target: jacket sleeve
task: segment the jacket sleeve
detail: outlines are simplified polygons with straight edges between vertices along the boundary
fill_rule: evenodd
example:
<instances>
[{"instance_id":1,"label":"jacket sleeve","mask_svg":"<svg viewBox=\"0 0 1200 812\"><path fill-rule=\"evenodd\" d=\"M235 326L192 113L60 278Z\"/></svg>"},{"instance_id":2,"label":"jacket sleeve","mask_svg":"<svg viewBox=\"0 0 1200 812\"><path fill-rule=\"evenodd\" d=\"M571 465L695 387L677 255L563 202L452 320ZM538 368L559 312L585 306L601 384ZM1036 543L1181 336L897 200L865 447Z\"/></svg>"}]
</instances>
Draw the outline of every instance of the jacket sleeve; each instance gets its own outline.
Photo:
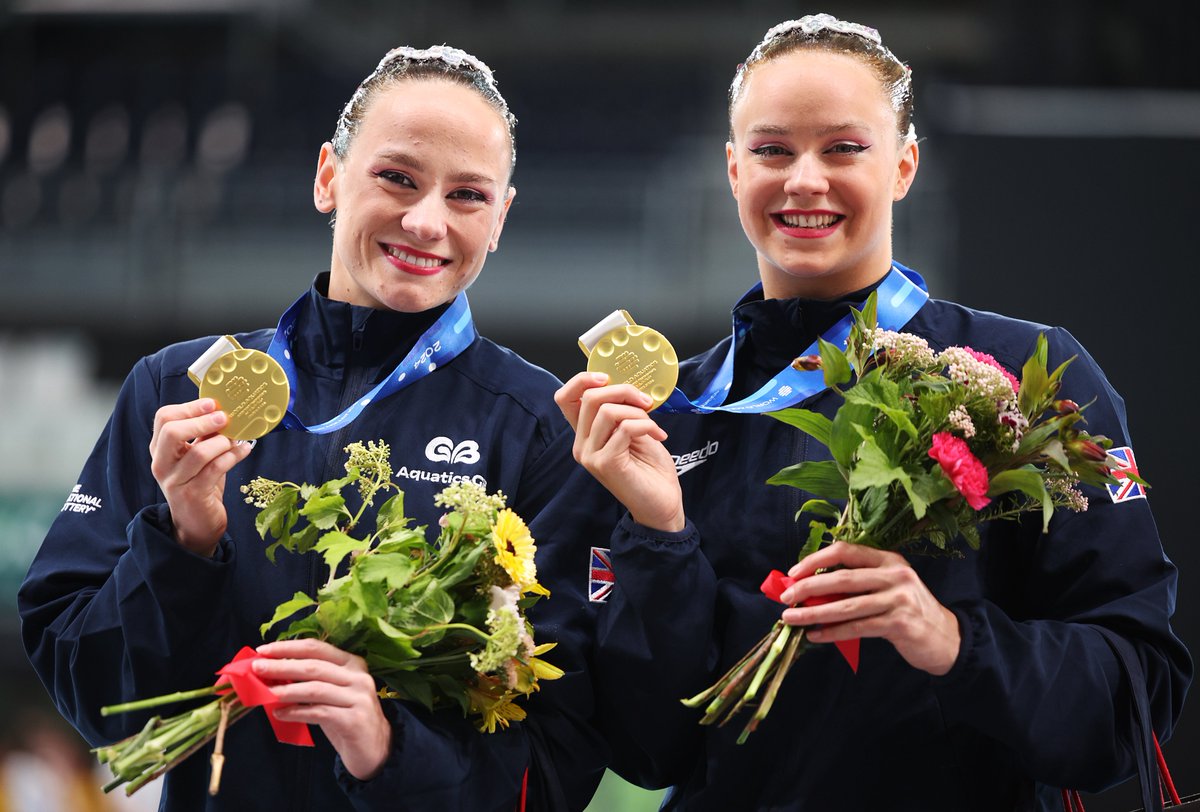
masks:
<instances>
[{"instance_id":1,"label":"jacket sleeve","mask_svg":"<svg viewBox=\"0 0 1200 812\"><path fill-rule=\"evenodd\" d=\"M480 734L471 721L453 712L440 712L433 715L408 703L384 701L384 711L394 731L392 750L380 774L368 782L359 781L347 772L340 758L336 758L335 776L354 808L366 812L383 809L408 810L444 810L448 812L512 812L521 794L523 771L528 760L528 739L520 725L494 734Z\"/></svg>"},{"instance_id":2,"label":"jacket sleeve","mask_svg":"<svg viewBox=\"0 0 1200 812\"><path fill-rule=\"evenodd\" d=\"M963 643L956 663L947 675L933 681L946 721L966 724L1007 745L1029 775L1049 785L1095 791L1135 774L1129 686L1116 655L1096 627L1106 627L1127 640L1136 650L1146 677L1155 730L1165 742L1178 716L1192 673L1192 660L1169 626L1176 595L1177 571L1164 554L1146 497L1115 500L1106 489L1085 488L1090 506L1082 513L1057 512L1047 535L1040 534L1040 522L1022 522L1012 533L992 534L985 541L985 554L1008 561L1004 544L1019 545L1028 564L1008 573L1016 584L1008 588L1003 607L992 600L973 600L951 605L959 620ZM1122 402L1082 347L1063 331L1052 333L1051 368L1071 355L1078 356L1065 375L1063 396L1086 405L1087 431L1112 438L1114 448L1130 447Z\"/></svg>"},{"instance_id":3,"label":"jacket sleeve","mask_svg":"<svg viewBox=\"0 0 1200 812\"><path fill-rule=\"evenodd\" d=\"M681 700L706 688L713 681L716 656L714 625L716 578L710 563L701 551L698 531L690 522L678 533L659 532L638 524L626 513L611 534L611 561L615 582L609 600L598 609L595 676L601 710L598 717L613 750L613 770L631 782L653 789L682 782L695 763L702 738L698 711L682 706Z\"/></svg>"},{"instance_id":4,"label":"jacket sleeve","mask_svg":"<svg viewBox=\"0 0 1200 812\"><path fill-rule=\"evenodd\" d=\"M35 669L64 716L94 745L122 738L143 725L148 714L131 713L102 718L98 710L105 705L213 683L213 660L229 649L227 615L210 596L220 593L235 563L233 545L225 538L211 561L186 551L173 541L168 510L150 472L149 442L159 398L156 378L147 359L135 366L120 392L115 409L65 506L51 527L17 595L24 645Z\"/></svg>"}]
</instances>

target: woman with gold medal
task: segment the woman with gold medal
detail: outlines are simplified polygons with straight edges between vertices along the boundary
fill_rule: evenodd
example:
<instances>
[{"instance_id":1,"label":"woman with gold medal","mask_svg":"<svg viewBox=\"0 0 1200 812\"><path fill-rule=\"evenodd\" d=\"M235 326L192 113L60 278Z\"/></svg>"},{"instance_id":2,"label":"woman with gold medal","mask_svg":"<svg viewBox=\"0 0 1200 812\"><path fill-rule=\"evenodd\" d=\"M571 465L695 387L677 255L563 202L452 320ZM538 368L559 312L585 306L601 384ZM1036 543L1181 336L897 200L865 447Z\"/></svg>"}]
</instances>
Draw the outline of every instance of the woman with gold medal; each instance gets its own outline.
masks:
<instances>
[{"instance_id":1,"label":"woman with gold medal","mask_svg":"<svg viewBox=\"0 0 1200 812\"><path fill-rule=\"evenodd\" d=\"M75 489L94 510L62 513L52 527L19 593L24 639L33 664L65 716L94 745L135 733L135 713L101 719L100 706L204 684L243 646L261 640L258 627L284 599L319 586L317 557L282 555L271 565L239 487L256 477L316 483L344 474L345 445L381 439L391 447L393 469L404 474L405 506L418 524L434 526L439 518L432 496L451 482L467 479L504 494L520 516L536 516L572 461L550 449L565 428L552 400L556 379L476 334L464 293L498 244L513 197L514 120L486 64L456 48L393 49L357 88L319 154L313 190L315 208L331 217L333 251L330 268L285 312L276 328L173 345L137 363ZM166 775L163 809L298 810L374 809L513 810L522 796L531 808L583 808L597 782L599 766L559 774L555 756L567 753L581 765L597 746L564 699L583 676L567 645L559 647L556 662L569 671L560 689L548 691L526 724L483 736L458 712L431 714L401 701L380 699L363 660L314 639L261 645L258 675L286 682L274 691L287 706L276 717L319 728L314 749L278 745L263 713L247 716L227 738L221 792L207 795L207 759L191 757Z\"/></svg>"},{"instance_id":2,"label":"woman with gold medal","mask_svg":"<svg viewBox=\"0 0 1200 812\"><path fill-rule=\"evenodd\" d=\"M593 604L600 713L618 773L646 787L672 787L663 808L686 810L1061 810L1060 787L1095 791L1135 774L1129 698L1112 633L1142 663L1155 732L1168 736L1191 677L1191 660L1170 628L1177 574L1163 552L1146 500L1088 489L1088 511L1055 517L1046 536L1039 522L995 522L985 527L982 548L959 559L915 559L858 545L834 544L809 556L789 574L801 580L782 594L784 622L804 626L815 644L862 638L861 661L855 674L832 646L815 645L791 668L769 715L743 745L736 742L741 725L697 728L700 713L679 703L713 683L780 618L780 607L758 591L766 573L793 564L807 534L794 520L800 493L764 484L778 470L806 459L829 459L827 450L795 429L757 414L797 404L830 416L841 401L827 390L805 391L779 384L795 359L877 289L881 327L917 334L935 348L970 345L1018 375L1040 332L1048 334L1051 368L1074 355L1061 395L1087 407L1088 430L1129 447L1123 404L1092 359L1065 330L1030 324L929 297L920 278L892 258L892 209L916 180L920 153L915 132L911 75L872 29L820 14L775 26L738 69L730 91L727 175L744 232L756 252L759 284L734 306L734 334L712 350L679 364L679 388L665 402L621 381L611 367L574 376L555 397L576 432L575 457L621 504L579 479L570 484L574 518L603 552L610 592ZM819 606L799 604L837 595Z\"/></svg>"}]
</instances>

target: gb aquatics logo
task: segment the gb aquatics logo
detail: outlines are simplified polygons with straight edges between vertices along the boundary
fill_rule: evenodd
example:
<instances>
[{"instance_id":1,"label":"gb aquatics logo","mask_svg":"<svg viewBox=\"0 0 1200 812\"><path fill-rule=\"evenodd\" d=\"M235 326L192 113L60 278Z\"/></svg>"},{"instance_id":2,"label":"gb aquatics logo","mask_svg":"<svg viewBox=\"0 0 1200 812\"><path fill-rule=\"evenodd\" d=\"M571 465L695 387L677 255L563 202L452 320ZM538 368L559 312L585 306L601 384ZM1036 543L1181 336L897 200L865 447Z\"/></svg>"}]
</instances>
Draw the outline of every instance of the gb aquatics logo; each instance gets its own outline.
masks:
<instances>
[{"instance_id":1,"label":"gb aquatics logo","mask_svg":"<svg viewBox=\"0 0 1200 812\"><path fill-rule=\"evenodd\" d=\"M470 464L477 463L480 459L479 444L473 440L465 440L456 445L449 437L439 436L432 439L425 448L425 455L431 462L441 462Z\"/></svg>"}]
</instances>

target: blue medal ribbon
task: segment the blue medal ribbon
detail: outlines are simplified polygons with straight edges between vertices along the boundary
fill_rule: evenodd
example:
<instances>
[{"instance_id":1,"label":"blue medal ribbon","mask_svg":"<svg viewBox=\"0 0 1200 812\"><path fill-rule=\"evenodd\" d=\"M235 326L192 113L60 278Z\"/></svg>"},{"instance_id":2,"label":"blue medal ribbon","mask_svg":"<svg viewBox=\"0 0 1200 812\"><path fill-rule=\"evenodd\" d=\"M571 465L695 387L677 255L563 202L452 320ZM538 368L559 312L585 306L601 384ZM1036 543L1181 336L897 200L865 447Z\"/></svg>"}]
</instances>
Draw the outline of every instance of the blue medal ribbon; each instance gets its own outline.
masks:
<instances>
[{"instance_id":1,"label":"blue medal ribbon","mask_svg":"<svg viewBox=\"0 0 1200 812\"><path fill-rule=\"evenodd\" d=\"M450 361L470 345L477 335L465 293L459 293L448 308L420 337L404 358L387 377L340 414L315 426L306 426L293 412L297 376L291 349L291 340L299 313L308 297L307 292L290 306L281 316L267 353L281 365L290 383L289 407L280 424L281 428L319 434L331 433L350 423L371 403L387 397L419 380Z\"/></svg>"},{"instance_id":2,"label":"blue medal ribbon","mask_svg":"<svg viewBox=\"0 0 1200 812\"><path fill-rule=\"evenodd\" d=\"M693 401L677 388L658 410L673 414L687 413L706 414L718 411L737 413L765 413L790 407L824 390L824 374L822 370L803 371L788 365L756 392L735 403L725 404L733 379L734 357L738 338L745 333L748 326L734 313L733 335L726 358L702 394ZM879 328L896 331L905 325L929 299L926 283L919 273L894 262L893 267L877 289L877 323ZM849 313L820 336L826 341L840 347L844 347L854 321ZM801 355L820 353L818 343L814 341ZM762 288L761 283L747 291L746 296Z\"/></svg>"}]
</instances>

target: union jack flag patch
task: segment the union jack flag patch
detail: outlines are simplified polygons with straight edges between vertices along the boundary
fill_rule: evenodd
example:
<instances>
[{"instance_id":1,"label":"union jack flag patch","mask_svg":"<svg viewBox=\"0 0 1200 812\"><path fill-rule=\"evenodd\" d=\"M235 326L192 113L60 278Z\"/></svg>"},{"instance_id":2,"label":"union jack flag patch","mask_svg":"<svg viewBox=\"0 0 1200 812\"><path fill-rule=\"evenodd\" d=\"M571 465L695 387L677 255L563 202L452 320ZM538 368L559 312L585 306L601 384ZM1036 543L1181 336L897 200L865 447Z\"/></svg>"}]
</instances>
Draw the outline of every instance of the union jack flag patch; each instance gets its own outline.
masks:
<instances>
[{"instance_id":1,"label":"union jack flag patch","mask_svg":"<svg viewBox=\"0 0 1200 812\"><path fill-rule=\"evenodd\" d=\"M606 602L615 584L615 576L613 572L609 548L591 547L589 575L589 588L588 593L590 602Z\"/></svg>"},{"instance_id":2,"label":"union jack flag patch","mask_svg":"<svg viewBox=\"0 0 1200 812\"><path fill-rule=\"evenodd\" d=\"M1130 446L1110 449L1108 453L1119 461L1118 466L1110 472L1118 479L1118 483L1105 485L1114 504L1136 499L1146 499L1145 487L1129 478L1128 473L1139 475L1133 451Z\"/></svg>"}]
</instances>

